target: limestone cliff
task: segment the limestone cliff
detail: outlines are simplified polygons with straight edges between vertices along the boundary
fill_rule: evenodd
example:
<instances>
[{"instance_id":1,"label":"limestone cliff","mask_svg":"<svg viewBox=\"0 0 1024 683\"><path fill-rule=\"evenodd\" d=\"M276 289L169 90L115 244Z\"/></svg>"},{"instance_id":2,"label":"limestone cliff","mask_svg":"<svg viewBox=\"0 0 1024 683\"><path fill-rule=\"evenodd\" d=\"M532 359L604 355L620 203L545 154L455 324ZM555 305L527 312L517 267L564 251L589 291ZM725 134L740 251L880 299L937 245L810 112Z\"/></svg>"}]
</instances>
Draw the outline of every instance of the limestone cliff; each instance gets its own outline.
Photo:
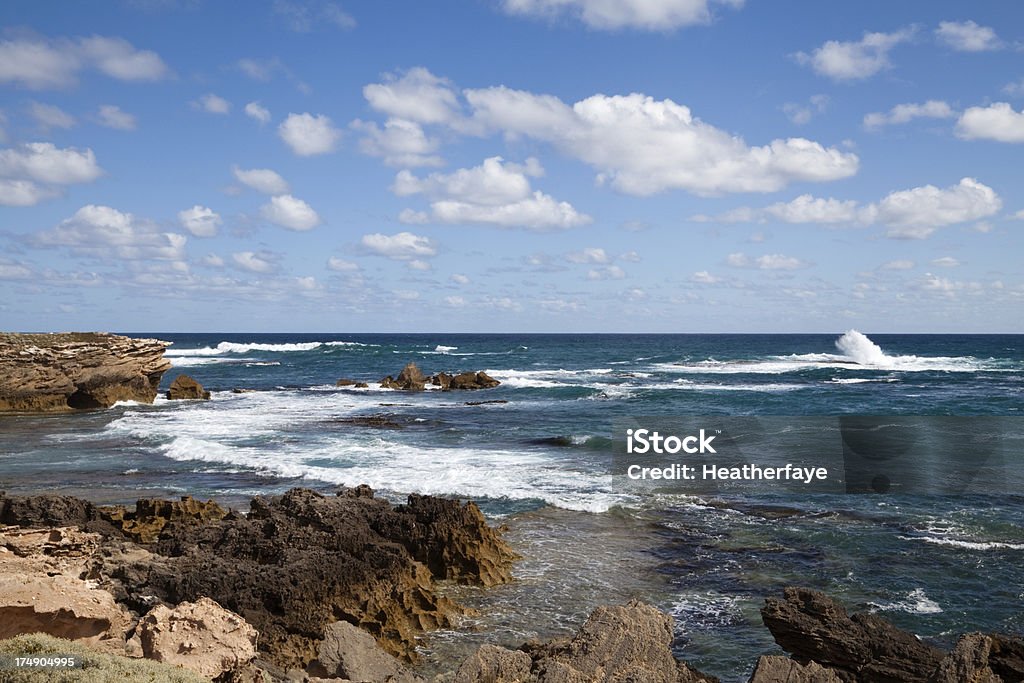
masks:
<instances>
[{"instance_id":1,"label":"limestone cliff","mask_svg":"<svg viewBox=\"0 0 1024 683\"><path fill-rule=\"evenodd\" d=\"M137 339L106 333L70 333L34 334L0 333L0 411L52 412L109 407L119 400L132 400L153 403L161 376L172 367L162 354L169 343L154 339Z\"/></svg>"}]
</instances>

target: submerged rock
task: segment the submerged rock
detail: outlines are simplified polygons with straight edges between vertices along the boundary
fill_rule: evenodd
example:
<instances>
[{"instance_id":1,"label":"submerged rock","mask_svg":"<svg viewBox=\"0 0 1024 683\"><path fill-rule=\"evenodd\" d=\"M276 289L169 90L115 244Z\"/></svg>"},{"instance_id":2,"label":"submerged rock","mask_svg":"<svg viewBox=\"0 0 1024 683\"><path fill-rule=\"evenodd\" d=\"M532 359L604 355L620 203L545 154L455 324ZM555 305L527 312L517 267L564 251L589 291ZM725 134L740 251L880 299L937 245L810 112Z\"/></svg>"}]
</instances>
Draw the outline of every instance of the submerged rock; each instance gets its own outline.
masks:
<instances>
[{"instance_id":1,"label":"submerged rock","mask_svg":"<svg viewBox=\"0 0 1024 683\"><path fill-rule=\"evenodd\" d=\"M166 395L169 400L206 400L210 399L211 393L203 388L201 384L189 375L182 374L175 378L171 384Z\"/></svg>"},{"instance_id":2,"label":"submerged rock","mask_svg":"<svg viewBox=\"0 0 1024 683\"><path fill-rule=\"evenodd\" d=\"M118 401L128 400L153 403L161 377L172 365L164 357L164 350L170 343L154 339L137 339L106 333L20 334L0 332L0 411L53 412L110 407Z\"/></svg>"}]
</instances>

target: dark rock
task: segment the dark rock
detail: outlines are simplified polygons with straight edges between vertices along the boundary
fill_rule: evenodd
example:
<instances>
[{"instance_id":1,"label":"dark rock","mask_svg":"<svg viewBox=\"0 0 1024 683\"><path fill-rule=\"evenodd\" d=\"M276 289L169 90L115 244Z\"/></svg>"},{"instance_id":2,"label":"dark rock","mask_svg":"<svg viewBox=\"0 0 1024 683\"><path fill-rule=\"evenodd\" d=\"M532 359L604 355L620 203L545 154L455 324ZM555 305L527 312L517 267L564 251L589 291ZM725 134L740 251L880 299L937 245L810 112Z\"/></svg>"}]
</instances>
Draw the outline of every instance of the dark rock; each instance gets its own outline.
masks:
<instances>
[{"instance_id":1,"label":"dark rock","mask_svg":"<svg viewBox=\"0 0 1024 683\"><path fill-rule=\"evenodd\" d=\"M477 406L493 404L506 404L510 401L503 399L493 399L495 400L475 401L468 401L464 403L464 405L471 406Z\"/></svg>"},{"instance_id":2,"label":"dark rock","mask_svg":"<svg viewBox=\"0 0 1024 683\"><path fill-rule=\"evenodd\" d=\"M175 378L171 384L167 393L168 400L193 400L210 399L211 393L205 390L200 383L188 375L183 374Z\"/></svg>"},{"instance_id":3,"label":"dark rock","mask_svg":"<svg viewBox=\"0 0 1024 683\"><path fill-rule=\"evenodd\" d=\"M364 382L357 382L353 387L358 389L363 388L367 388L369 387L368 383Z\"/></svg>"},{"instance_id":4,"label":"dark rock","mask_svg":"<svg viewBox=\"0 0 1024 683\"><path fill-rule=\"evenodd\" d=\"M477 372L466 372L453 376L445 372L441 372L429 377L424 375L414 363L408 363L396 378L389 375L380 381L381 388L386 388L411 391L419 391L425 388L427 384L438 387L441 391L458 390L473 390L497 387L501 382L481 371Z\"/></svg>"},{"instance_id":5,"label":"dark rock","mask_svg":"<svg viewBox=\"0 0 1024 683\"><path fill-rule=\"evenodd\" d=\"M809 662L805 665L783 656L761 656L748 683L844 683L834 671L825 668L814 662Z\"/></svg>"},{"instance_id":6,"label":"dark rock","mask_svg":"<svg viewBox=\"0 0 1024 683\"><path fill-rule=\"evenodd\" d=\"M184 526L193 526L220 520L227 516L228 512L212 500L205 502L196 500L189 496L183 496L178 502L159 499L141 499L137 501L134 512L128 510L122 506L107 507L99 509L102 517L129 538L137 542L146 544L156 542L165 526L172 521Z\"/></svg>"},{"instance_id":7,"label":"dark rock","mask_svg":"<svg viewBox=\"0 0 1024 683\"><path fill-rule=\"evenodd\" d=\"M482 371L474 373L470 372L462 373L452 378L448 387L453 390L475 390L479 389L492 388L501 385L499 381L491 377Z\"/></svg>"},{"instance_id":8,"label":"dark rock","mask_svg":"<svg viewBox=\"0 0 1024 683\"><path fill-rule=\"evenodd\" d=\"M1024 680L1024 640L1001 635L973 633L962 636L952 651L943 659L938 668L929 680L930 683L1019 683Z\"/></svg>"},{"instance_id":9,"label":"dark rock","mask_svg":"<svg viewBox=\"0 0 1024 683\"><path fill-rule=\"evenodd\" d=\"M357 384L356 380L342 378L338 380L335 384L336 387L344 387L353 386Z\"/></svg>"},{"instance_id":10,"label":"dark rock","mask_svg":"<svg viewBox=\"0 0 1024 683\"><path fill-rule=\"evenodd\" d=\"M440 387L443 392L449 390L452 376L443 372L441 372L431 377L431 384Z\"/></svg>"},{"instance_id":11,"label":"dark rock","mask_svg":"<svg viewBox=\"0 0 1024 683\"><path fill-rule=\"evenodd\" d=\"M233 394L238 394L255 393L256 391L255 389L245 388L234 388L231 390Z\"/></svg>"},{"instance_id":12,"label":"dark rock","mask_svg":"<svg viewBox=\"0 0 1024 683\"><path fill-rule=\"evenodd\" d=\"M882 618L872 614L856 614L849 616L841 605L817 591L801 588L786 588L782 599L769 597L761 611L763 620L778 644L800 662L813 661L833 670L843 681L881 683L925 683L944 657L941 651L920 641L913 635L898 629Z\"/></svg>"},{"instance_id":13,"label":"dark rock","mask_svg":"<svg viewBox=\"0 0 1024 683\"><path fill-rule=\"evenodd\" d=\"M329 423L381 429L402 429L405 425L392 415L384 414L379 415L373 415L355 416L331 419Z\"/></svg>"},{"instance_id":14,"label":"dark rock","mask_svg":"<svg viewBox=\"0 0 1024 683\"><path fill-rule=\"evenodd\" d=\"M381 387L410 391L420 391L424 389L428 379L423 374L415 363L410 362L402 369L397 378L392 378L390 375L381 380Z\"/></svg>"},{"instance_id":15,"label":"dark rock","mask_svg":"<svg viewBox=\"0 0 1024 683\"><path fill-rule=\"evenodd\" d=\"M111 407L116 401L126 400L153 403L161 377L172 365L162 356L169 343L154 339L136 339L105 333L26 334L0 333L0 411L51 412Z\"/></svg>"}]
</instances>

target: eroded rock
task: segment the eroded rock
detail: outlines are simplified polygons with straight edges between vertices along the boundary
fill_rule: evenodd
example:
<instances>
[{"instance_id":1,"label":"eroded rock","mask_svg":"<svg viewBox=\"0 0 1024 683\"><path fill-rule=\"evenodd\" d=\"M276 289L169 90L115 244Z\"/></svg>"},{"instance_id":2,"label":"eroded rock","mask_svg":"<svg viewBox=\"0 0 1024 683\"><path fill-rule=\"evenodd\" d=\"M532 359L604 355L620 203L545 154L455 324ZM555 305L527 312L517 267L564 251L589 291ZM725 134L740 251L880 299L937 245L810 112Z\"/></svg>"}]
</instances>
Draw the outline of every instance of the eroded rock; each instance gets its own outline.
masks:
<instances>
[{"instance_id":1,"label":"eroded rock","mask_svg":"<svg viewBox=\"0 0 1024 683\"><path fill-rule=\"evenodd\" d=\"M201 384L189 375L183 374L175 378L172 382L168 390L166 395L169 400L207 400L211 398L211 393L205 389Z\"/></svg>"},{"instance_id":2,"label":"eroded rock","mask_svg":"<svg viewBox=\"0 0 1024 683\"><path fill-rule=\"evenodd\" d=\"M460 390L475 390L495 387L500 385L500 381L493 378L482 371L461 373L454 376L445 372L441 372L431 376L425 376L415 363L408 363L399 374L397 378L390 375L380 380L380 387L399 390L412 391L422 391L428 384L438 387L441 391Z\"/></svg>"},{"instance_id":3,"label":"eroded rock","mask_svg":"<svg viewBox=\"0 0 1024 683\"><path fill-rule=\"evenodd\" d=\"M810 662L802 664L783 656L761 656L758 661L749 683L844 683L834 671L825 668L815 662Z\"/></svg>"},{"instance_id":4,"label":"eroded rock","mask_svg":"<svg viewBox=\"0 0 1024 683\"><path fill-rule=\"evenodd\" d=\"M324 637L318 646L317 657L307 668L310 675L323 678L335 678L372 683L418 683L424 680L407 671L398 660L382 650L370 634L346 622L336 622L325 629Z\"/></svg>"},{"instance_id":5,"label":"eroded rock","mask_svg":"<svg viewBox=\"0 0 1024 683\"><path fill-rule=\"evenodd\" d=\"M21 334L0 332L0 411L51 412L111 407L116 401L129 400L150 403L155 399L160 378L172 365L162 356L169 343L154 339L135 339L106 333Z\"/></svg>"}]
</instances>

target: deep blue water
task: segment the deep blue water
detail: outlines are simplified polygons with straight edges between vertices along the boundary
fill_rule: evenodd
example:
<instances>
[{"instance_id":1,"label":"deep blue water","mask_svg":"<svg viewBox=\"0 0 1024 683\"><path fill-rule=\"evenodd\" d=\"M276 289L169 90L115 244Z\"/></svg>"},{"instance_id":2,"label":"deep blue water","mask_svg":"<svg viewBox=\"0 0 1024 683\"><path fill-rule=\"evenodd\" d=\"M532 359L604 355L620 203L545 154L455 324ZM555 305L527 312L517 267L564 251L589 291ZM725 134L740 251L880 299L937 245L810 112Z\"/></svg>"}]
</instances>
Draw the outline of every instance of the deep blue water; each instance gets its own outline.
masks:
<instances>
[{"instance_id":1,"label":"deep blue water","mask_svg":"<svg viewBox=\"0 0 1024 683\"><path fill-rule=\"evenodd\" d=\"M792 583L823 588L856 609L875 609L905 628L945 646L969 629L1024 632L1024 492L1008 490L974 496L791 496L775 494L705 497L627 495L614 484L609 473L613 422L635 416L712 415L1021 415L1024 408L1024 335L615 335L147 334L174 342L164 387L180 372L189 373L213 391L213 401L120 406L95 413L40 417L0 417L0 488L15 493L59 490L107 502L128 502L141 495L193 494L243 505L247 497L300 485L328 490L337 485L366 483L396 501L411 491L470 498L509 526L509 537L524 556L514 585L483 591L459 589L459 598L482 611L471 632L434 634L423 642L430 662L492 637L507 644L568 631L596 604L642 596L677 616L678 653L725 680L742 680L758 655L775 648L757 613L765 597ZM426 372L485 370L503 384L486 392L396 392L377 389L376 381L413 360ZM392 429L351 424L358 416L382 416ZM366 391L333 387L339 377L370 382ZM1019 474L1024 459L1011 457L1008 466ZM508 401L468 406L470 401Z\"/></svg>"}]
</instances>

